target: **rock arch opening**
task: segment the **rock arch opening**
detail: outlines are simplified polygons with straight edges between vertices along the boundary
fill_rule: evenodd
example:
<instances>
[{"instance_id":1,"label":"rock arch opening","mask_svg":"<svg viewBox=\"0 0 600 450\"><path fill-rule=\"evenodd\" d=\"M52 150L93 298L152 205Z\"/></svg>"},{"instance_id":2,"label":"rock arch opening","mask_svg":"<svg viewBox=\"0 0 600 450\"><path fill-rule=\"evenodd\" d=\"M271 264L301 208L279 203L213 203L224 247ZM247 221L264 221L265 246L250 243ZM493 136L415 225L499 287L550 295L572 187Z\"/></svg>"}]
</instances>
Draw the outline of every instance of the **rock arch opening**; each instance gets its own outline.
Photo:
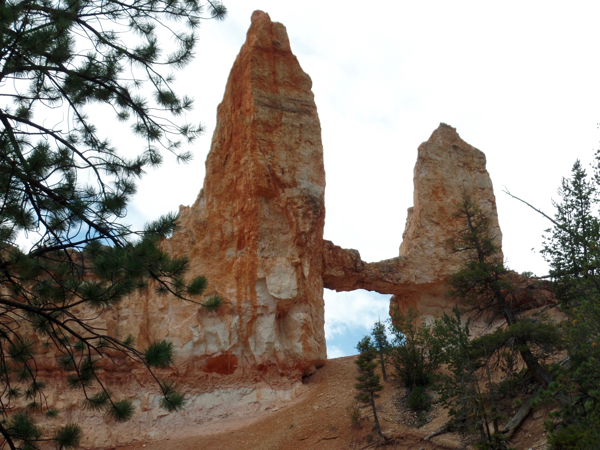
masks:
<instances>
[{"instance_id":1,"label":"rock arch opening","mask_svg":"<svg viewBox=\"0 0 600 450\"><path fill-rule=\"evenodd\" d=\"M326 288L324 292L325 312L325 337L327 345L327 355L329 359L357 354L356 345L363 336L370 334L373 326L378 319L385 323L390 317L389 308L391 295L379 293L362 289L345 292L337 292Z\"/></svg>"}]
</instances>

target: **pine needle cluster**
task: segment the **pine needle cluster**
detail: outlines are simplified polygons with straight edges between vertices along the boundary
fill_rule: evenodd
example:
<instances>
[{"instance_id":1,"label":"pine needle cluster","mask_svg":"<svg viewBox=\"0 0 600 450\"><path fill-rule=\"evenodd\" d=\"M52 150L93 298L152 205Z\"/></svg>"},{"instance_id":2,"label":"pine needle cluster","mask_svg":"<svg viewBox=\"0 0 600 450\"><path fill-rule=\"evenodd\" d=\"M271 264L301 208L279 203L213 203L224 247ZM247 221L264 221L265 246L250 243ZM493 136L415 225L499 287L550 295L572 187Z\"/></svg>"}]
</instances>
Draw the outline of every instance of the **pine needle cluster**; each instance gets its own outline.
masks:
<instances>
[{"instance_id":1,"label":"pine needle cluster","mask_svg":"<svg viewBox=\"0 0 600 450\"><path fill-rule=\"evenodd\" d=\"M374 430L383 438L377 414L375 399L379 397L378 392L384 389L380 382L380 376L374 372L377 366L377 352L371 341L370 336L366 336L358 343L357 347L359 354L354 363L358 366L359 374L356 379L355 388L358 392L355 397L357 401L371 406L375 423Z\"/></svg>"}]
</instances>

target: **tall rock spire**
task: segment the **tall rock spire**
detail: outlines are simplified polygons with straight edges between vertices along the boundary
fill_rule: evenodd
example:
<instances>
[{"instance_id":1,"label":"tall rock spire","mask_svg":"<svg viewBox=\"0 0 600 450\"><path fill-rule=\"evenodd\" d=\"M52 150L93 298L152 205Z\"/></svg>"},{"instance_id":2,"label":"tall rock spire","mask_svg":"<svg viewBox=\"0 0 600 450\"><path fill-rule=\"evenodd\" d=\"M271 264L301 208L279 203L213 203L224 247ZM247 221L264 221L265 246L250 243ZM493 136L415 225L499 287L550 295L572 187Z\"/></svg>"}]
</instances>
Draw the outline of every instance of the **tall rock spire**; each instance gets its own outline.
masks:
<instances>
[{"instance_id":1,"label":"tall rock spire","mask_svg":"<svg viewBox=\"0 0 600 450\"><path fill-rule=\"evenodd\" d=\"M201 350L201 357L209 365L212 358L235 358L240 369L257 368L261 370L300 375L323 363L326 358L321 251L325 212L324 199L325 178L320 124L313 96L311 79L301 68L291 49L285 27L270 20L268 14L256 10L246 40L231 70L222 103L218 107L217 124L207 161L204 186L195 204L189 208L181 207L181 230L167 244L173 254L187 255L198 273L205 274L209 282L209 294L220 294L227 304L217 316L199 314L198 338L216 343ZM218 340L209 336L220 335Z\"/></svg>"}]
</instances>

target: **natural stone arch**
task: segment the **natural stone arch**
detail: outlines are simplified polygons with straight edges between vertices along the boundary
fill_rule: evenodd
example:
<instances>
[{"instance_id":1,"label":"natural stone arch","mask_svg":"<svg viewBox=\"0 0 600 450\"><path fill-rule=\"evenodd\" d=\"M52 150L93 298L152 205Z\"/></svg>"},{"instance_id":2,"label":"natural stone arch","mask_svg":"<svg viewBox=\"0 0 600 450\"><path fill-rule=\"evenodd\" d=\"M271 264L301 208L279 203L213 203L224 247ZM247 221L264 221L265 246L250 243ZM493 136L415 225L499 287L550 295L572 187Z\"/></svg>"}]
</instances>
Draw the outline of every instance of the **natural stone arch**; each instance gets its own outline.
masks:
<instances>
[{"instance_id":1,"label":"natural stone arch","mask_svg":"<svg viewBox=\"0 0 600 450\"><path fill-rule=\"evenodd\" d=\"M345 250L323 239L325 215L325 176L321 130L310 77L303 71L291 50L285 27L259 11L254 13L247 38L232 68L222 103L218 107L217 124L207 159L204 186L192 207L180 207L180 229L163 245L173 256L188 256L191 266L190 276L204 274L211 284L207 295L220 294L226 302L218 313L209 313L173 298L149 298L145 293L130 297L122 306L128 320L119 322L143 344L159 338L170 338L180 349L181 373L191 372L199 384L207 380L215 387L233 384L250 386L260 380L273 384L299 380L326 362L323 286L339 291L365 289L393 295L391 306L403 309L414 305L422 315L435 316L453 307L445 295L447 278L461 266L461 255L452 252L450 243L455 224L454 209L465 191L490 217L492 230L502 247L495 198L484 154L462 140L454 128L442 123L419 148L414 174L414 207L410 207L398 258L365 264L356 250Z\"/></svg>"},{"instance_id":2,"label":"natural stone arch","mask_svg":"<svg viewBox=\"0 0 600 450\"><path fill-rule=\"evenodd\" d=\"M190 276L203 273L211 283L207 295L220 294L226 305L217 313L208 313L170 298L148 300L137 294L123 303L130 316L127 326L141 343L168 337L181 349L180 358L184 367L193 367L198 380L220 374L217 384L232 383L252 385L257 380L298 380L326 362L323 286L342 291L361 288L394 295L392 303L399 307L416 306L422 314L437 315L448 306L444 294L447 277L460 266L460 256L452 253L448 243L452 232L454 205L465 189L490 216L495 234L500 235L492 183L485 167L485 155L462 140L452 127L442 124L419 149L415 171L414 207L410 209L399 257L376 263L363 263L357 251L342 249L323 239L325 212L325 177L321 130L309 76L303 72L291 49L284 25L272 22L266 13L254 12L246 42L235 60L217 116L217 124L207 159L204 186L192 207L180 207L180 228L163 246L174 256L187 256L191 264ZM227 369L215 371L215 361L227 363ZM162 314L168 320L156 321Z\"/></svg>"}]
</instances>

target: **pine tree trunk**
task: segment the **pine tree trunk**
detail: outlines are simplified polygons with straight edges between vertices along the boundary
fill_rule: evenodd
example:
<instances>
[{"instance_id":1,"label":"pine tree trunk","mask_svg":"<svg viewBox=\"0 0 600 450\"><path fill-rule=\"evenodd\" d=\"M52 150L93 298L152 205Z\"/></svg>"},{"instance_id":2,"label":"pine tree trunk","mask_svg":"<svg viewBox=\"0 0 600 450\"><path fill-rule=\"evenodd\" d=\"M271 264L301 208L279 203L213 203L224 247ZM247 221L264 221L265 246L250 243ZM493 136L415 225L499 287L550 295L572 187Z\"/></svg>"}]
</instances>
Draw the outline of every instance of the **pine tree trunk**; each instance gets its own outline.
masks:
<instances>
[{"instance_id":1,"label":"pine tree trunk","mask_svg":"<svg viewBox=\"0 0 600 450\"><path fill-rule=\"evenodd\" d=\"M549 374L541 367L537 358L533 354L529 348L525 339L515 339L515 343L517 347L526 348L519 351L527 367L532 373L536 379L543 387L547 387L551 381ZM504 298L501 294L497 294L497 298L502 308L506 320L509 326L516 323L517 319Z\"/></svg>"},{"instance_id":2,"label":"pine tree trunk","mask_svg":"<svg viewBox=\"0 0 600 450\"><path fill-rule=\"evenodd\" d=\"M371 394L371 402L374 418L375 425L378 433L383 439L384 437L381 431L380 425L378 420L374 398L373 394Z\"/></svg>"},{"instance_id":3,"label":"pine tree trunk","mask_svg":"<svg viewBox=\"0 0 600 450\"><path fill-rule=\"evenodd\" d=\"M380 355L380 360L382 372L383 380L387 382L387 376L386 374L384 361L383 352L381 352Z\"/></svg>"},{"instance_id":4,"label":"pine tree trunk","mask_svg":"<svg viewBox=\"0 0 600 450\"><path fill-rule=\"evenodd\" d=\"M542 368L537 359L528 348L525 350L519 351L527 367L532 373L536 379L543 387L547 387L550 383L552 381L548 373ZM516 341L517 346L526 345L526 342Z\"/></svg>"}]
</instances>

